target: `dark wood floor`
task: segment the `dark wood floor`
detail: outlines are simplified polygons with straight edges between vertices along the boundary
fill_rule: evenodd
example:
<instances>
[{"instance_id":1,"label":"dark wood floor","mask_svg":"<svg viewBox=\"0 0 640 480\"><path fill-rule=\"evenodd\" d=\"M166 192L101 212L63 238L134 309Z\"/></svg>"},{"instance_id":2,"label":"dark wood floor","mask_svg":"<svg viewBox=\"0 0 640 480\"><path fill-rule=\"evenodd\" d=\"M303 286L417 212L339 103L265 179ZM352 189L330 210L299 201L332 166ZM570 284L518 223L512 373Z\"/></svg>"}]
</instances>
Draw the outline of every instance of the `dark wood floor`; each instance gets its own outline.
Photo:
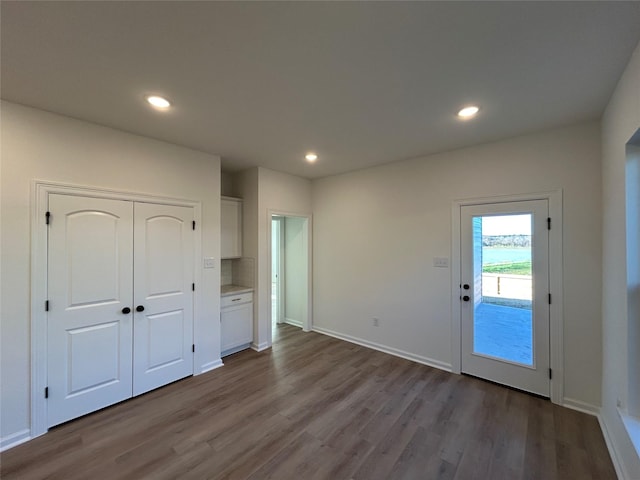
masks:
<instances>
[{"instance_id":1,"label":"dark wood floor","mask_svg":"<svg viewBox=\"0 0 640 480\"><path fill-rule=\"evenodd\" d=\"M32 441L2 453L1 458L1 479L197 479L219 478L248 479L505 479L616 479L596 418L554 405L548 401L473 378L454 375L328 337L284 325L278 328L278 339L271 351L260 353L245 351L225 359L225 367L203 375L189 378L61 426Z\"/></svg>"}]
</instances>

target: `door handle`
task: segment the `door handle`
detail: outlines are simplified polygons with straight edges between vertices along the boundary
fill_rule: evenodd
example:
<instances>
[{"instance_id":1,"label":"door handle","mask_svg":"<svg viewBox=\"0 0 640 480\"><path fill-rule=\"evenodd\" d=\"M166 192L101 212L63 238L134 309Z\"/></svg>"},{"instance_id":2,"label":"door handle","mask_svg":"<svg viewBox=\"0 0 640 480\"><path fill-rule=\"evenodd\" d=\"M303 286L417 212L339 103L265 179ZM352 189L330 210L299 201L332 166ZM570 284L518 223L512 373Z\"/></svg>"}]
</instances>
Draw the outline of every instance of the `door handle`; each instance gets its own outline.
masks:
<instances>
[{"instance_id":1,"label":"door handle","mask_svg":"<svg viewBox=\"0 0 640 480\"><path fill-rule=\"evenodd\" d=\"M467 284L464 284L463 287L466 291L467 290L471 287Z\"/></svg>"},{"instance_id":2,"label":"door handle","mask_svg":"<svg viewBox=\"0 0 640 480\"><path fill-rule=\"evenodd\" d=\"M123 313L121 314L129 314L131 311L132 310L128 307L124 307L121 312Z\"/></svg>"},{"instance_id":3,"label":"door handle","mask_svg":"<svg viewBox=\"0 0 640 480\"><path fill-rule=\"evenodd\" d=\"M466 295L462 297L462 301L463 299L466 303L467 302L470 300L470 297L467 295Z\"/></svg>"},{"instance_id":4,"label":"door handle","mask_svg":"<svg viewBox=\"0 0 640 480\"><path fill-rule=\"evenodd\" d=\"M143 305L140 305L136 307L136 311L139 312L143 312L145 309Z\"/></svg>"}]
</instances>

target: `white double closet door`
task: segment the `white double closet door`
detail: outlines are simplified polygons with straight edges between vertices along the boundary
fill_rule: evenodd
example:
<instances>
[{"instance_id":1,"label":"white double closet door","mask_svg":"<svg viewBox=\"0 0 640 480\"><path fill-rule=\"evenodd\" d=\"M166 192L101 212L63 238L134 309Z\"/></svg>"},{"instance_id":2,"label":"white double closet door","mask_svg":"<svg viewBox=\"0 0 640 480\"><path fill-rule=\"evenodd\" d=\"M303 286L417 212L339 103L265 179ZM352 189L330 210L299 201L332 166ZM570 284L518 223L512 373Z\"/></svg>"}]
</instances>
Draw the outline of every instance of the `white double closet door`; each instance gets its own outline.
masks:
<instances>
[{"instance_id":1,"label":"white double closet door","mask_svg":"<svg viewBox=\"0 0 640 480\"><path fill-rule=\"evenodd\" d=\"M193 211L191 207L166 205L58 194L49 194L50 224L48 234L48 294L49 306L47 328L48 425L53 426L193 374L193 258L194 252Z\"/></svg>"}]
</instances>

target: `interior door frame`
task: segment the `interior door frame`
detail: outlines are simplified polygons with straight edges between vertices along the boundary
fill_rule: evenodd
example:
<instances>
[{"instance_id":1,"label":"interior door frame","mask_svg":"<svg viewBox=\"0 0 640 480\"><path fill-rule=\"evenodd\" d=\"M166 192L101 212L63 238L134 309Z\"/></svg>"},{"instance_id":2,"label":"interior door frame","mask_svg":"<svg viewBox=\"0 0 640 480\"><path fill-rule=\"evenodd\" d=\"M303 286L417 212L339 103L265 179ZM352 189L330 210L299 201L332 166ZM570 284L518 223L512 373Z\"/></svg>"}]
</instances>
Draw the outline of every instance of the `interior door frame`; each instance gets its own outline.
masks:
<instances>
[{"instance_id":1,"label":"interior door frame","mask_svg":"<svg viewBox=\"0 0 640 480\"><path fill-rule=\"evenodd\" d=\"M43 393L47 384L47 315L44 306L47 299L48 237L48 228L45 222L45 214L48 208L48 198L50 194L58 194L159 204L192 207L196 224L201 225L201 202L192 200L175 198L81 185L54 182L35 179L31 184L31 299L31 369L31 389L30 393L31 415L30 438L34 438L47 432L47 403ZM194 281L198 284L202 285L202 272L199 267L202 249L202 237L200 232L194 236ZM196 319L199 318L201 291L196 289L193 298L194 344L197 331ZM197 351L193 358L193 370L196 375Z\"/></svg>"},{"instance_id":2,"label":"interior door frame","mask_svg":"<svg viewBox=\"0 0 640 480\"><path fill-rule=\"evenodd\" d=\"M277 285L277 314L276 323L279 324L284 323L284 305L282 292L285 291L286 286L285 269L284 246L284 221L285 217L277 215L272 215L271 220L271 245L270 250L272 263L270 264L272 280L273 284L273 228L274 222L278 222L278 242L278 275L276 283ZM273 291L271 290L271 299L273 296ZM273 326L273 317L271 320Z\"/></svg>"},{"instance_id":3,"label":"interior door frame","mask_svg":"<svg viewBox=\"0 0 640 480\"><path fill-rule=\"evenodd\" d=\"M308 332L312 330L313 320L313 293L312 289L313 267L313 249L312 241L313 233L312 214L292 213L278 210L268 209L267 236L267 252L268 256L267 261L269 278L268 297L270 302L272 297L271 285L272 271L271 273L272 251L272 220L273 216L292 217L304 219L306 227L305 229L307 254L307 299L306 318L302 326L303 332ZM268 314L264 323L268 322L267 337L268 344L266 348L271 347L273 343L272 326L272 314L271 303L269 304Z\"/></svg>"},{"instance_id":4,"label":"interior door frame","mask_svg":"<svg viewBox=\"0 0 640 480\"><path fill-rule=\"evenodd\" d=\"M563 313L563 258L562 254L563 232L562 212L563 208L563 193L561 189L556 191L535 193L473 198L454 200L451 209L452 242L451 249L451 324L452 373L461 374L462 352L462 327L461 308L459 295L461 280L461 215L463 206L481 205L534 200L547 200L549 207L549 215L551 219L551 229L549 233L549 288L552 295L552 301L550 305L549 327L550 337L550 367L553 373L550 383L550 400L556 404L563 404L564 395L563 388L564 384L563 337L564 326Z\"/></svg>"}]
</instances>

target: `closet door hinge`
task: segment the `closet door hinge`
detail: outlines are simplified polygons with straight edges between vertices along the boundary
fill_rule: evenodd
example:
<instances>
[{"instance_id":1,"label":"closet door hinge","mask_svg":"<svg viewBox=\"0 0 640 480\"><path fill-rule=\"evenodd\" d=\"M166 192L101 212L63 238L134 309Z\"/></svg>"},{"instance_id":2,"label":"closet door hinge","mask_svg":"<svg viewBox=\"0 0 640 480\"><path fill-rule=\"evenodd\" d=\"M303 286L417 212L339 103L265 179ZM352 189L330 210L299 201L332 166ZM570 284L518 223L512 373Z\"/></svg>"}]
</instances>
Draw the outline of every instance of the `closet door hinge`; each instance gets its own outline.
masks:
<instances>
[{"instance_id":1,"label":"closet door hinge","mask_svg":"<svg viewBox=\"0 0 640 480\"><path fill-rule=\"evenodd\" d=\"M50 219L51 215L49 211L48 210L45 214L45 222L48 226L50 223Z\"/></svg>"},{"instance_id":2,"label":"closet door hinge","mask_svg":"<svg viewBox=\"0 0 640 480\"><path fill-rule=\"evenodd\" d=\"M547 219L547 224L548 230L551 230L551 219L549 216Z\"/></svg>"},{"instance_id":3,"label":"closet door hinge","mask_svg":"<svg viewBox=\"0 0 640 480\"><path fill-rule=\"evenodd\" d=\"M48 312L49 310L49 300L46 300L45 303L45 311Z\"/></svg>"},{"instance_id":4,"label":"closet door hinge","mask_svg":"<svg viewBox=\"0 0 640 480\"><path fill-rule=\"evenodd\" d=\"M552 370L553 369L549 368L549 379L552 379Z\"/></svg>"},{"instance_id":5,"label":"closet door hinge","mask_svg":"<svg viewBox=\"0 0 640 480\"><path fill-rule=\"evenodd\" d=\"M194 354L195 350L195 344L192 344L192 351Z\"/></svg>"},{"instance_id":6,"label":"closet door hinge","mask_svg":"<svg viewBox=\"0 0 640 480\"><path fill-rule=\"evenodd\" d=\"M46 400L49 396L49 391L48 387L45 387L44 392L44 397Z\"/></svg>"},{"instance_id":7,"label":"closet door hinge","mask_svg":"<svg viewBox=\"0 0 640 480\"><path fill-rule=\"evenodd\" d=\"M195 291L195 283L192 283L192 291Z\"/></svg>"},{"instance_id":8,"label":"closet door hinge","mask_svg":"<svg viewBox=\"0 0 640 480\"><path fill-rule=\"evenodd\" d=\"M550 292L548 295L548 304L552 304L552 296Z\"/></svg>"},{"instance_id":9,"label":"closet door hinge","mask_svg":"<svg viewBox=\"0 0 640 480\"><path fill-rule=\"evenodd\" d=\"M195 230L196 226L196 224L195 220L193 221L192 222L192 230Z\"/></svg>"}]
</instances>

